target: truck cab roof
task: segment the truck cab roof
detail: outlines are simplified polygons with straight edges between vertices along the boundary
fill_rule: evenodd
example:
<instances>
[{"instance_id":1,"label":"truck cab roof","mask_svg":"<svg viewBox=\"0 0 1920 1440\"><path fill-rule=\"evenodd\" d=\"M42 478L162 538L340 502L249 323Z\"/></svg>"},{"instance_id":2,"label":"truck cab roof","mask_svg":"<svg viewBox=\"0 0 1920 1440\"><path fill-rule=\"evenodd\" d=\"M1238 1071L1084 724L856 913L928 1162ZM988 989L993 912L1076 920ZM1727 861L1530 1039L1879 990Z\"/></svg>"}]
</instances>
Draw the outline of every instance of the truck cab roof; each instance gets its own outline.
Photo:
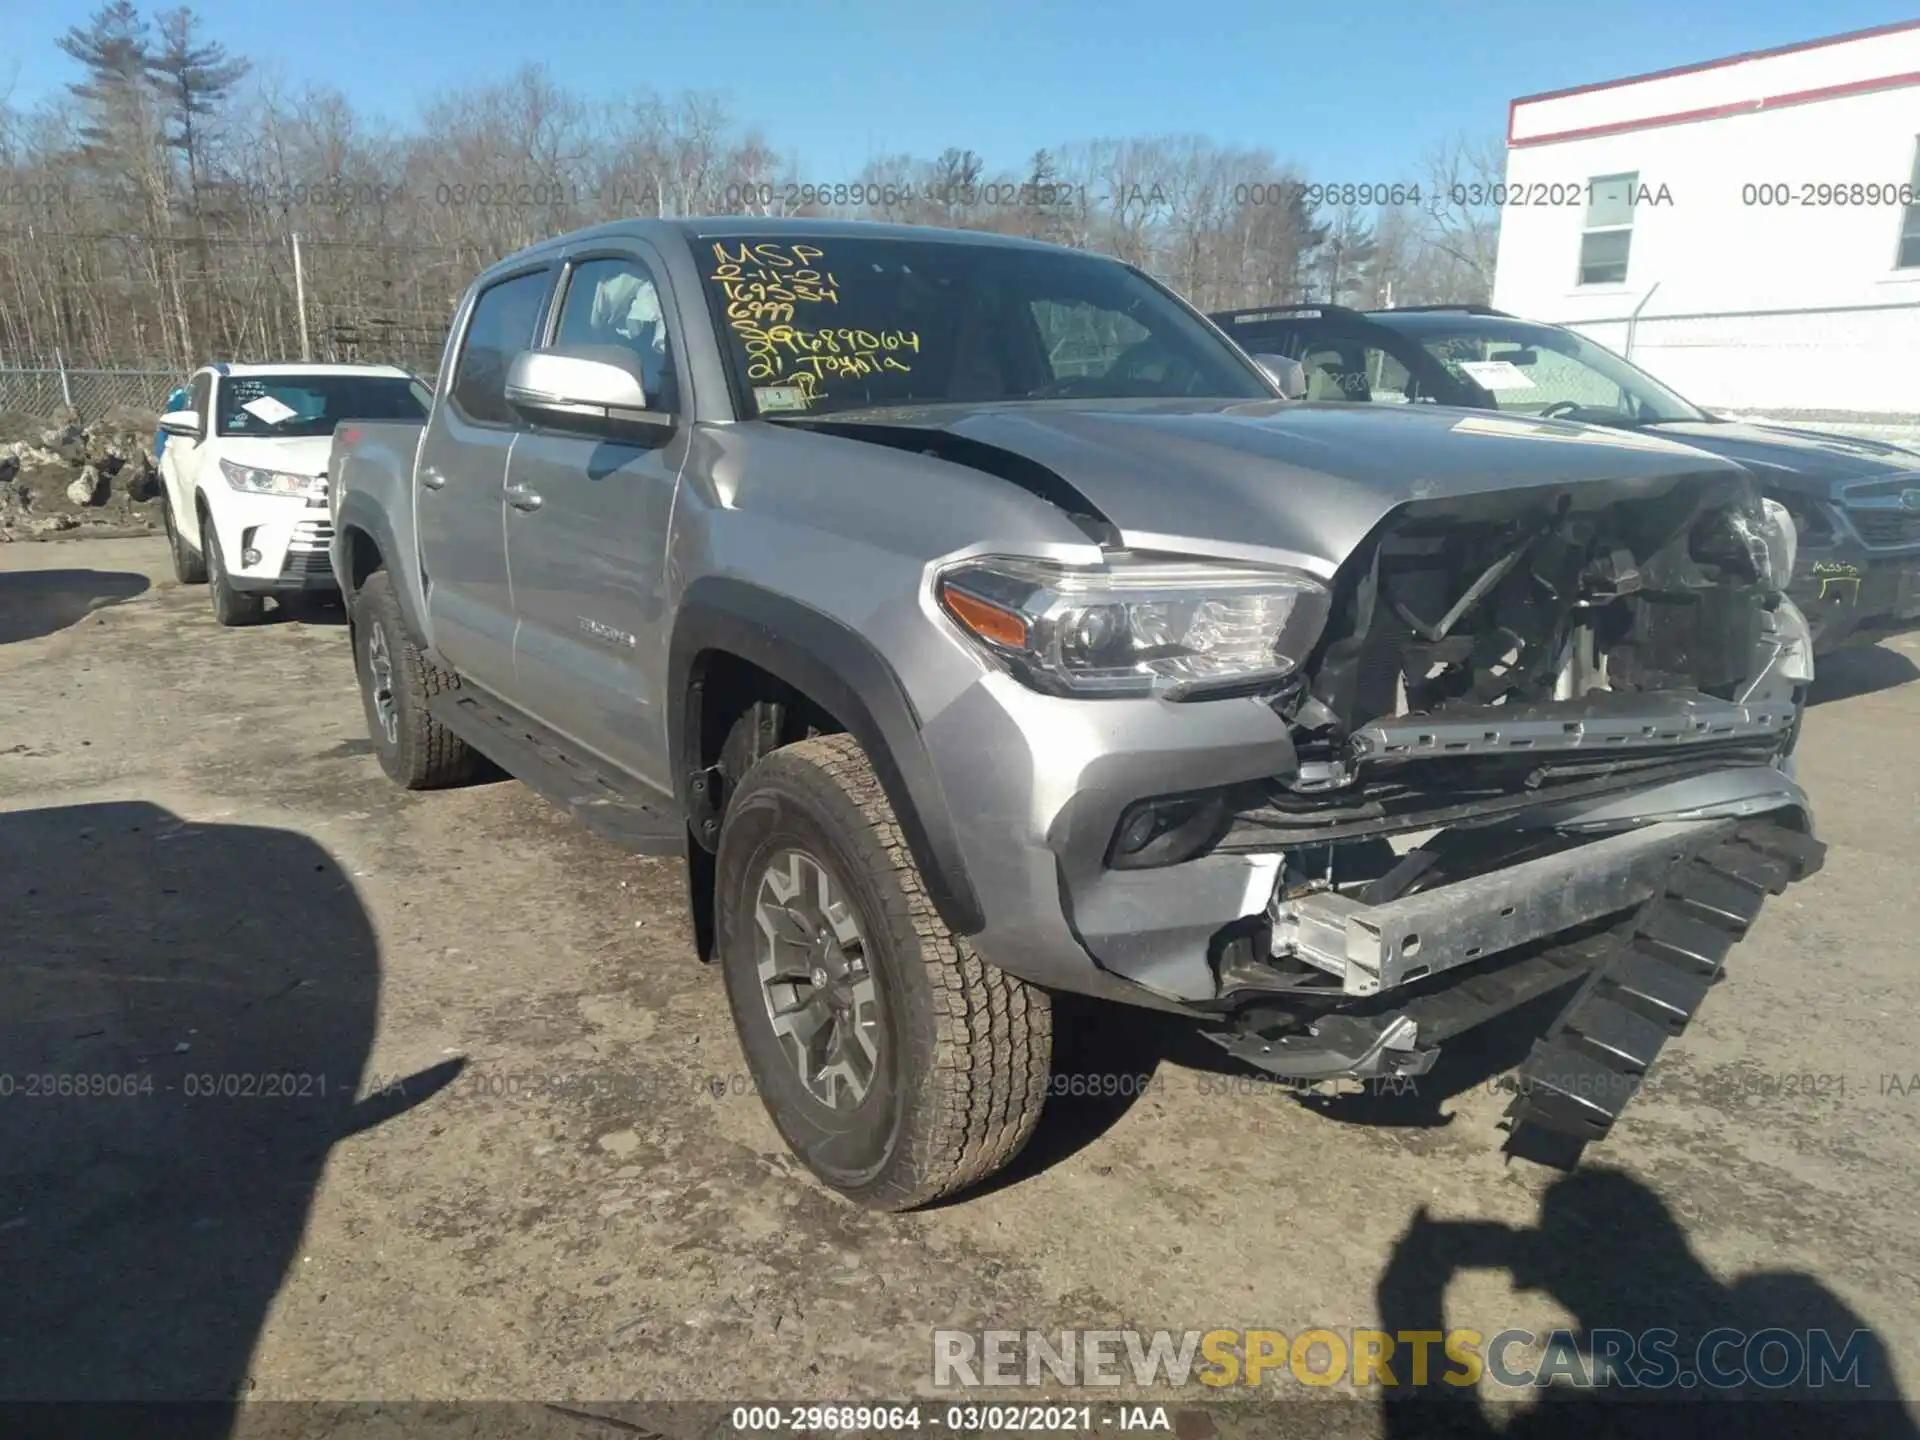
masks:
<instances>
[{"instance_id":1,"label":"truck cab roof","mask_svg":"<svg viewBox=\"0 0 1920 1440\"><path fill-rule=\"evenodd\" d=\"M260 362L244 363L214 362L199 366L195 373L210 371L227 377L282 377L336 375L357 375L373 377L413 378L409 372L397 366L385 364L362 364L323 362Z\"/></svg>"}]
</instances>

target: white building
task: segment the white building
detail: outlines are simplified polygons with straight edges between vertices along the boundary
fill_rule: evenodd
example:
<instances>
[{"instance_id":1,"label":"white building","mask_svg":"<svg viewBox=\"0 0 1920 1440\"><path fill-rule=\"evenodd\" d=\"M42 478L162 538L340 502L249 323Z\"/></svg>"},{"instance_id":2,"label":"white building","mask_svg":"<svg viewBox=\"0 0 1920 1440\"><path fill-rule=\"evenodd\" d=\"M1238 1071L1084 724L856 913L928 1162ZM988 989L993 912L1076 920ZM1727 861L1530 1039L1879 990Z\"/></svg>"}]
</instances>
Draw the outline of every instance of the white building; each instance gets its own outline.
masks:
<instances>
[{"instance_id":1,"label":"white building","mask_svg":"<svg viewBox=\"0 0 1920 1440\"><path fill-rule=\"evenodd\" d=\"M1567 324L1623 354L1710 410L1868 422L1920 422L1920 20L1512 101L1494 304L1517 315Z\"/></svg>"}]
</instances>

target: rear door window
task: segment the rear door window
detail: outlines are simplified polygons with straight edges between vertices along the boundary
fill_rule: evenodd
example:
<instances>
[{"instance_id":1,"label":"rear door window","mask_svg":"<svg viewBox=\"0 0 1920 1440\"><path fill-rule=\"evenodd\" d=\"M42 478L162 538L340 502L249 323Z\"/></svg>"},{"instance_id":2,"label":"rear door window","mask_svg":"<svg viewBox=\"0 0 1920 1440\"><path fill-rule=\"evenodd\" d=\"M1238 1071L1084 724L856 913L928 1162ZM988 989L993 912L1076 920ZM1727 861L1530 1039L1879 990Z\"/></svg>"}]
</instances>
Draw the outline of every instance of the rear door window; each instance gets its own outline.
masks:
<instances>
[{"instance_id":1,"label":"rear door window","mask_svg":"<svg viewBox=\"0 0 1920 1440\"><path fill-rule=\"evenodd\" d=\"M466 330L449 395L464 417L486 424L513 426L517 419L503 397L507 370L516 356L533 345L550 282L550 270L543 269L497 282L478 295Z\"/></svg>"}]
</instances>

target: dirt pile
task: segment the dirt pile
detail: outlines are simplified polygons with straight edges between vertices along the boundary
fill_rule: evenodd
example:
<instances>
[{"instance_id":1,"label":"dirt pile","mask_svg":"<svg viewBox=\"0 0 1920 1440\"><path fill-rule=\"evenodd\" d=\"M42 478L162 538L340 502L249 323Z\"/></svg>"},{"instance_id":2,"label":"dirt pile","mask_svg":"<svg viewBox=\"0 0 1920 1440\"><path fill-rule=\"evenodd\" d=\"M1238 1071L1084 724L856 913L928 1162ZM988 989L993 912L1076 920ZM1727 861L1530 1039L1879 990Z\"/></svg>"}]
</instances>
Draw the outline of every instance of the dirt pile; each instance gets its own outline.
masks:
<instances>
[{"instance_id":1,"label":"dirt pile","mask_svg":"<svg viewBox=\"0 0 1920 1440\"><path fill-rule=\"evenodd\" d=\"M76 417L52 419L13 412L0 413L0 542L45 538L66 533L158 530L164 522L159 508L160 485L154 451L156 416L150 412L119 407L83 425Z\"/></svg>"}]
</instances>

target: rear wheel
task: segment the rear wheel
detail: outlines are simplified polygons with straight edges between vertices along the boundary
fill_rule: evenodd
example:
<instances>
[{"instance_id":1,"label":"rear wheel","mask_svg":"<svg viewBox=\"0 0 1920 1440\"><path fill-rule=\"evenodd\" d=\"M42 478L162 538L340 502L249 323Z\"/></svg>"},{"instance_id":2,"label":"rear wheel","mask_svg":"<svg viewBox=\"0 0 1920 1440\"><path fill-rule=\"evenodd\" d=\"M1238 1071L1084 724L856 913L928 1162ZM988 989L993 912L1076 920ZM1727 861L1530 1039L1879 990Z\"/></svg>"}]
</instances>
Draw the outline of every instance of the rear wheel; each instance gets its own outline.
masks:
<instances>
[{"instance_id":1,"label":"rear wheel","mask_svg":"<svg viewBox=\"0 0 1920 1440\"><path fill-rule=\"evenodd\" d=\"M229 628L255 624L265 615L264 597L237 591L233 586L211 517L203 517L201 528L201 552L205 559L213 613L218 623Z\"/></svg>"},{"instance_id":2,"label":"rear wheel","mask_svg":"<svg viewBox=\"0 0 1920 1440\"><path fill-rule=\"evenodd\" d=\"M186 542L175 520L170 493L162 486L162 507L165 529L169 545L173 570L177 581L189 585L205 584L208 578L204 554L196 553Z\"/></svg>"},{"instance_id":3,"label":"rear wheel","mask_svg":"<svg viewBox=\"0 0 1920 1440\"><path fill-rule=\"evenodd\" d=\"M758 1092L787 1145L824 1183L867 1208L904 1211L963 1189L1002 1169L1029 1140L1044 1102L1051 1057L1051 1011L1047 993L986 964L940 921L869 761L852 736L831 734L773 751L743 776L727 807L716 865L716 943L737 1031Z\"/></svg>"},{"instance_id":4,"label":"rear wheel","mask_svg":"<svg viewBox=\"0 0 1920 1440\"><path fill-rule=\"evenodd\" d=\"M427 705L433 695L458 687L458 677L427 659L408 632L390 578L385 570L375 572L355 594L349 606L355 662L370 738L383 769L396 784L408 789L444 788L472 779L480 757L466 743L432 716Z\"/></svg>"}]
</instances>

